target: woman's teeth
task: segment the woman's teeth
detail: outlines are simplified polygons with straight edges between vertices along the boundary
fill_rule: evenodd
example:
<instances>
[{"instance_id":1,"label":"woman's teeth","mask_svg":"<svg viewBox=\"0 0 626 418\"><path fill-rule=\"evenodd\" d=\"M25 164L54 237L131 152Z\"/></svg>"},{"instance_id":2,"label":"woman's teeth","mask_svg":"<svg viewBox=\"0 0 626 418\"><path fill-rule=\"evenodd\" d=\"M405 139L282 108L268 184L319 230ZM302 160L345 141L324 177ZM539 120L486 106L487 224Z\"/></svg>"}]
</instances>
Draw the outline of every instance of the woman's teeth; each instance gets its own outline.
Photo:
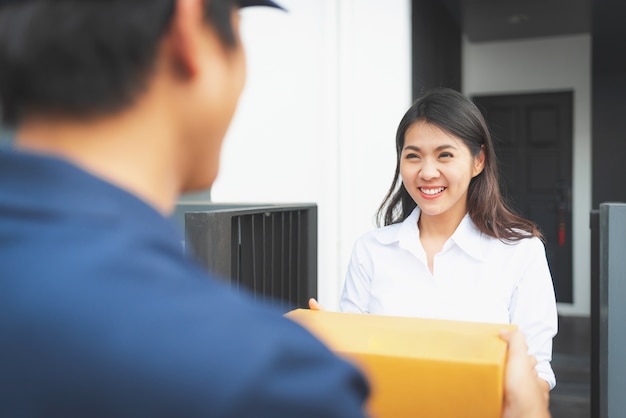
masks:
<instances>
[{"instance_id":1,"label":"woman's teeth","mask_svg":"<svg viewBox=\"0 0 626 418\"><path fill-rule=\"evenodd\" d=\"M440 187L438 188L427 188L429 189L424 188L420 188L420 191L425 194L429 195L433 195L441 192L446 189L444 188L446 187Z\"/></svg>"}]
</instances>

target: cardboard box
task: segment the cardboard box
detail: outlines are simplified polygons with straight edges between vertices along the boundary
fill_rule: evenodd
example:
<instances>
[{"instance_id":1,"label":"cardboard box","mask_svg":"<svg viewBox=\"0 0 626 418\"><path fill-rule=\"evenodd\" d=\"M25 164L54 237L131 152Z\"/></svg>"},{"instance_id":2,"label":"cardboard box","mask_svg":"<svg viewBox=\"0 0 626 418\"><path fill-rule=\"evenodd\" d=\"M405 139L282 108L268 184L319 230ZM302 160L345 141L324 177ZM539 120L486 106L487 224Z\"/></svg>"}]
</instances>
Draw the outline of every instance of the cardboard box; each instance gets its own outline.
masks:
<instances>
[{"instance_id":1,"label":"cardboard box","mask_svg":"<svg viewBox=\"0 0 626 418\"><path fill-rule=\"evenodd\" d=\"M299 323L324 342L336 353L360 367L369 380L372 391L367 407L368 411L373 418L403 418L412 417L435 418L497 418L501 417L504 368L506 357L506 343L497 336L502 329L512 329L516 327L508 324L493 324L345 313L297 309L287 313L287 317Z\"/></svg>"}]
</instances>

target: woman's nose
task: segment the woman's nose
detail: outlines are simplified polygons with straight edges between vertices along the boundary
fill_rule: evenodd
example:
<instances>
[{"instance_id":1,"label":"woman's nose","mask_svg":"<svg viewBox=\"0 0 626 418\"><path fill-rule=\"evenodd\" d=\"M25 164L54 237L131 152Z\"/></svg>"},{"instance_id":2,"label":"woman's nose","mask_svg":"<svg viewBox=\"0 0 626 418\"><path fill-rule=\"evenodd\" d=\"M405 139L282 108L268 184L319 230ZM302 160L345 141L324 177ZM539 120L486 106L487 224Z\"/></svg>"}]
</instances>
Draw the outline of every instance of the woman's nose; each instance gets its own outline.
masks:
<instances>
[{"instance_id":1,"label":"woman's nose","mask_svg":"<svg viewBox=\"0 0 626 418\"><path fill-rule=\"evenodd\" d=\"M435 162L424 159L421 166L420 173L420 177L425 180L430 180L439 177L439 171L437 166Z\"/></svg>"}]
</instances>

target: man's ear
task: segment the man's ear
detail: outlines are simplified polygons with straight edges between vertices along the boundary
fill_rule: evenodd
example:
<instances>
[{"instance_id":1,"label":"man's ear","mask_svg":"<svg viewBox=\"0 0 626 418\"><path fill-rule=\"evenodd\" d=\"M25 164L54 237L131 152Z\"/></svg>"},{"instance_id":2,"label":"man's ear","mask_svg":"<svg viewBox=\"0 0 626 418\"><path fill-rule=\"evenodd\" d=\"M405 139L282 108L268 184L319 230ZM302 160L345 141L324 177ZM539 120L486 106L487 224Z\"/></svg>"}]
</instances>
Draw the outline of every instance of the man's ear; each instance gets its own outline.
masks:
<instances>
[{"instance_id":1,"label":"man's ear","mask_svg":"<svg viewBox=\"0 0 626 418\"><path fill-rule=\"evenodd\" d=\"M200 56L198 53L201 48L203 36L206 36L206 29L204 21L204 0L175 0L175 8L168 33L170 45L169 53L172 60L172 64L177 75L186 78L192 78L199 72L200 66Z\"/></svg>"},{"instance_id":2,"label":"man's ear","mask_svg":"<svg viewBox=\"0 0 626 418\"><path fill-rule=\"evenodd\" d=\"M473 178L474 177L475 177L481 173L483 171L485 163L485 154L484 145L481 145L481 149L478 154L474 158Z\"/></svg>"}]
</instances>

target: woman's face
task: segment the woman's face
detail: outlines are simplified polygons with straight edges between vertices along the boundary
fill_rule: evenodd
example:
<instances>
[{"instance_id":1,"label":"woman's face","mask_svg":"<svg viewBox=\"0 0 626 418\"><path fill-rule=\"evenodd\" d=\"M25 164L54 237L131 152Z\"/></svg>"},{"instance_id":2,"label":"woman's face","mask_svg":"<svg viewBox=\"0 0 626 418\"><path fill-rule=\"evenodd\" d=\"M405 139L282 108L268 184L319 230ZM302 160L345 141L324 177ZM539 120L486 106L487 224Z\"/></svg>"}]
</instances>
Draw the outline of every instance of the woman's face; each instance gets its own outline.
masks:
<instances>
[{"instance_id":1,"label":"woman's face","mask_svg":"<svg viewBox=\"0 0 626 418\"><path fill-rule=\"evenodd\" d=\"M484 169L484 154L482 150L476 158L472 156L470 150L463 140L444 131L438 127L423 121L418 121L409 127L405 134L405 139L400 160L400 172L404 187L422 211L422 217L442 217L460 220L467 211L467 197L470 180Z\"/></svg>"}]
</instances>

